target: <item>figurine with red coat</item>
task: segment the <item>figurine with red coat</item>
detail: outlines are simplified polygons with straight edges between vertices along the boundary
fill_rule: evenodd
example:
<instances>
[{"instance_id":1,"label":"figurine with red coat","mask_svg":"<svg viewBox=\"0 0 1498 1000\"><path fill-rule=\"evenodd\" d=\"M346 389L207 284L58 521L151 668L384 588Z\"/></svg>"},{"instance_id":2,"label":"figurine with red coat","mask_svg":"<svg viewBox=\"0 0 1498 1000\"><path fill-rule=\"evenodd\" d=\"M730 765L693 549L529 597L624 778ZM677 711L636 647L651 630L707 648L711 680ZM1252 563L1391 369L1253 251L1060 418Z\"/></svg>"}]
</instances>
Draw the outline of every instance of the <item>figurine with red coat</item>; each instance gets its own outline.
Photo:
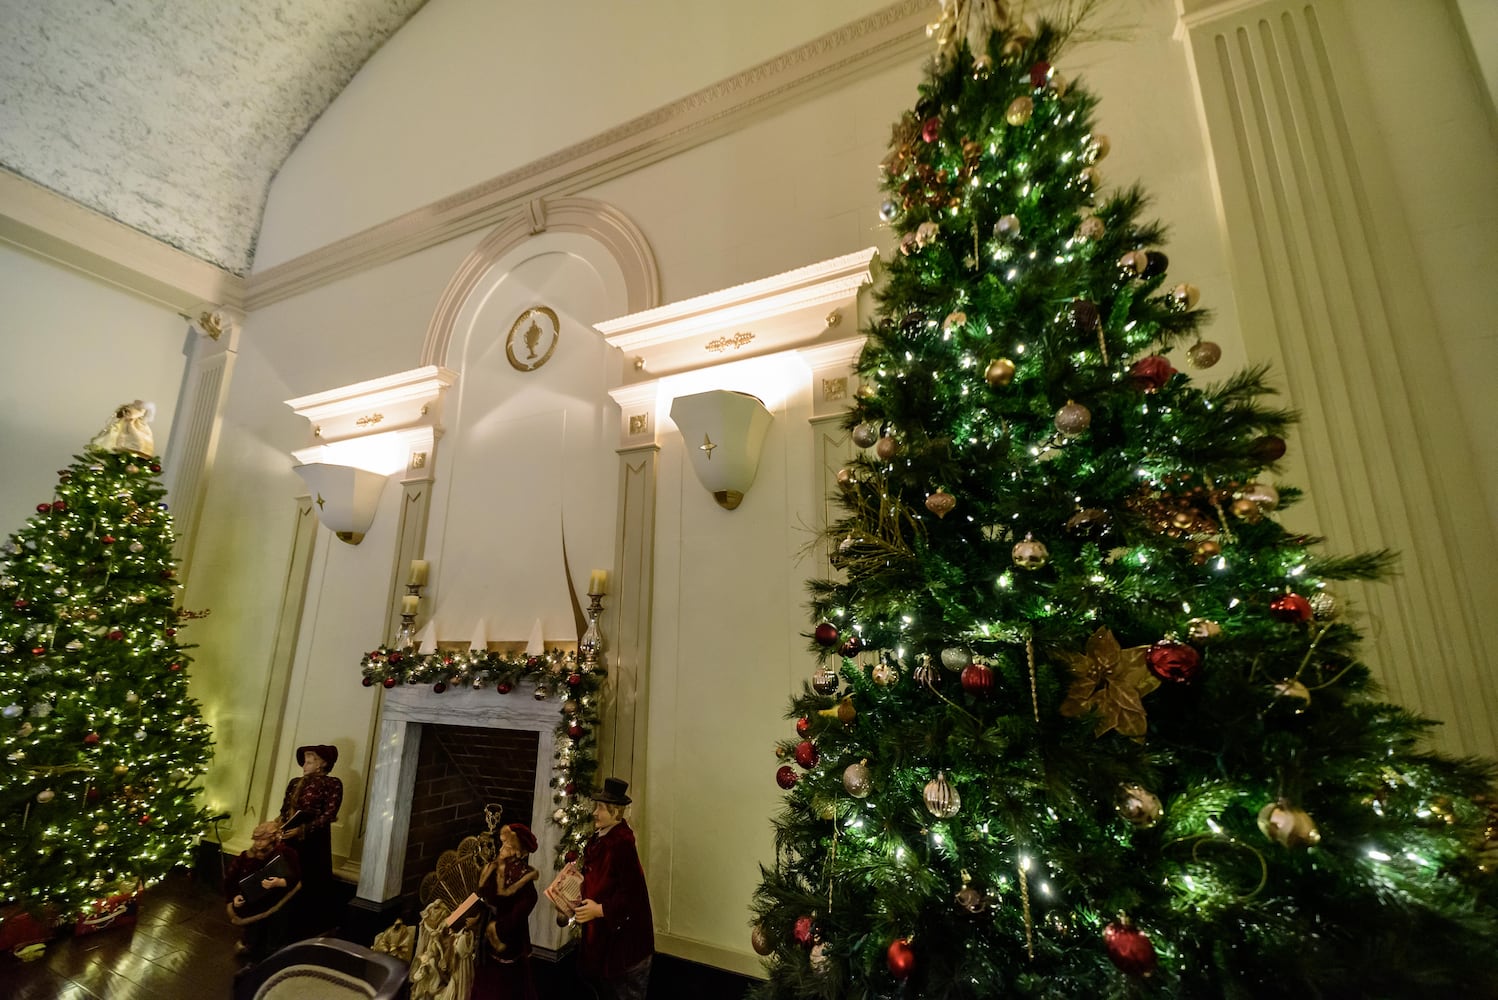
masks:
<instances>
[{"instance_id":1,"label":"figurine with red coat","mask_svg":"<svg viewBox=\"0 0 1498 1000\"><path fill-rule=\"evenodd\" d=\"M625 807L631 802L626 781L611 777L593 795L595 832L584 849L582 896L573 916L583 929L578 968L601 1000L645 1000L654 948L653 920L645 877L638 856L634 834L625 818Z\"/></svg>"}]
</instances>

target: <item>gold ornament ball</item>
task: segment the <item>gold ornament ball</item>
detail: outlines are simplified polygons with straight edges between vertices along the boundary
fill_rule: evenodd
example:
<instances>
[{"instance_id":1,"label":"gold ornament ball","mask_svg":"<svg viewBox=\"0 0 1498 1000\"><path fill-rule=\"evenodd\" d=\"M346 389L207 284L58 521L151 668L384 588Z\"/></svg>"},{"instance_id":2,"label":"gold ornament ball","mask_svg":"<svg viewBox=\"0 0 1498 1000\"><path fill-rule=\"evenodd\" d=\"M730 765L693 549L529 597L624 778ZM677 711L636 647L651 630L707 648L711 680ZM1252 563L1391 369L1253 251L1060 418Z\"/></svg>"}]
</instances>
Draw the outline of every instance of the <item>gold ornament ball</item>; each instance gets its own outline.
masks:
<instances>
[{"instance_id":1,"label":"gold ornament ball","mask_svg":"<svg viewBox=\"0 0 1498 1000\"><path fill-rule=\"evenodd\" d=\"M855 391L855 394L858 398L867 400L873 398L877 393L876 387L868 383L861 383Z\"/></svg>"},{"instance_id":2,"label":"gold ornament ball","mask_svg":"<svg viewBox=\"0 0 1498 1000\"><path fill-rule=\"evenodd\" d=\"M1334 619L1340 614L1340 604L1336 596L1331 592L1323 589L1314 593L1309 600L1314 618L1323 621L1329 621Z\"/></svg>"},{"instance_id":3,"label":"gold ornament ball","mask_svg":"<svg viewBox=\"0 0 1498 1000\"><path fill-rule=\"evenodd\" d=\"M856 477L852 470L846 468L842 468L837 471L836 477L837 483L841 486L850 486L856 482Z\"/></svg>"},{"instance_id":4,"label":"gold ornament ball","mask_svg":"<svg viewBox=\"0 0 1498 1000\"><path fill-rule=\"evenodd\" d=\"M1074 401L1070 401L1058 410L1054 418L1054 424L1059 431L1066 435L1073 436L1080 434L1090 426L1091 414L1085 406Z\"/></svg>"},{"instance_id":5,"label":"gold ornament ball","mask_svg":"<svg viewBox=\"0 0 1498 1000\"><path fill-rule=\"evenodd\" d=\"M1111 142L1107 136L1099 134L1092 137L1087 149L1088 154L1092 160L1100 160L1106 157L1111 149Z\"/></svg>"},{"instance_id":6,"label":"gold ornament ball","mask_svg":"<svg viewBox=\"0 0 1498 1000\"><path fill-rule=\"evenodd\" d=\"M1182 283L1175 286L1170 293L1170 300L1174 305L1187 310L1195 308L1200 299L1200 293L1197 287L1189 283Z\"/></svg>"},{"instance_id":7,"label":"gold ornament ball","mask_svg":"<svg viewBox=\"0 0 1498 1000\"><path fill-rule=\"evenodd\" d=\"M1077 229L1077 237L1084 240L1095 241L1100 239L1105 235L1106 225L1100 217L1093 215L1082 220Z\"/></svg>"},{"instance_id":8,"label":"gold ornament ball","mask_svg":"<svg viewBox=\"0 0 1498 1000\"><path fill-rule=\"evenodd\" d=\"M1003 239L1010 239L1018 236L1021 228L1020 221L1016 215L1007 214L1000 217L996 222L993 228L993 232L996 237Z\"/></svg>"},{"instance_id":9,"label":"gold ornament ball","mask_svg":"<svg viewBox=\"0 0 1498 1000\"><path fill-rule=\"evenodd\" d=\"M1221 357L1221 349L1219 345L1210 341L1199 341L1186 350L1188 361L1197 369L1208 369L1217 364Z\"/></svg>"},{"instance_id":10,"label":"gold ornament ball","mask_svg":"<svg viewBox=\"0 0 1498 1000\"><path fill-rule=\"evenodd\" d=\"M1283 846L1292 848L1319 844L1320 835L1310 815L1304 811L1294 807L1282 800L1267 803L1258 814L1257 824L1264 836Z\"/></svg>"},{"instance_id":11,"label":"gold ornament ball","mask_svg":"<svg viewBox=\"0 0 1498 1000\"><path fill-rule=\"evenodd\" d=\"M767 957L773 950L773 941L762 925L756 924L751 930L751 945L756 954Z\"/></svg>"},{"instance_id":12,"label":"gold ornament ball","mask_svg":"<svg viewBox=\"0 0 1498 1000\"><path fill-rule=\"evenodd\" d=\"M1291 679L1274 684L1274 690L1276 698L1287 700L1295 704L1294 710L1296 714L1302 713L1311 701L1311 694L1308 688L1300 681Z\"/></svg>"},{"instance_id":13,"label":"gold ornament ball","mask_svg":"<svg viewBox=\"0 0 1498 1000\"><path fill-rule=\"evenodd\" d=\"M1151 792L1137 784L1124 784L1119 790L1116 807L1120 815L1137 828L1148 829L1156 825L1163 816L1163 806L1159 798Z\"/></svg>"},{"instance_id":14,"label":"gold ornament ball","mask_svg":"<svg viewBox=\"0 0 1498 1000\"><path fill-rule=\"evenodd\" d=\"M889 462L900 452L900 444L894 437L886 435L879 438L875 445L875 454L883 461Z\"/></svg>"},{"instance_id":15,"label":"gold ornament ball","mask_svg":"<svg viewBox=\"0 0 1498 1000\"><path fill-rule=\"evenodd\" d=\"M1194 547L1194 554L1197 562L1204 562L1221 554L1221 545L1213 539L1205 539L1196 543Z\"/></svg>"},{"instance_id":16,"label":"gold ornament ball","mask_svg":"<svg viewBox=\"0 0 1498 1000\"><path fill-rule=\"evenodd\" d=\"M1219 623L1206 618L1195 618L1188 622L1187 629L1188 637L1195 642L1209 642L1221 636L1222 629Z\"/></svg>"},{"instance_id":17,"label":"gold ornament ball","mask_svg":"<svg viewBox=\"0 0 1498 1000\"><path fill-rule=\"evenodd\" d=\"M1016 566L1029 570L1036 570L1046 565L1049 555L1047 547L1041 542L1034 539L1028 532L1025 539L1015 545L1011 553L1012 560Z\"/></svg>"},{"instance_id":18,"label":"gold ornament ball","mask_svg":"<svg viewBox=\"0 0 1498 1000\"><path fill-rule=\"evenodd\" d=\"M982 912L986 907L988 901L984 892L968 884L964 885L956 894L954 898L957 905L968 913L976 915Z\"/></svg>"},{"instance_id":19,"label":"gold ornament ball","mask_svg":"<svg viewBox=\"0 0 1498 1000\"><path fill-rule=\"evenodd\" d=\"M959 648L944 648L939 655L943 668L954 671L961 671L971 660L971 656L966 650Z\"/></svg>"},{"instance_id":20,"label":"gold ornament ball","mask_svg":"<svg viewBox=\"0 0 1498 1000\"><path fill-rule=\"evenodd\" d=\"M985 378L990 387L997 388L1008 386L1014 377L1016 370L1015 362L1007 358L999 358L990 362L985 371Z\"/></svg>"},{"instance_id":21,"label":"gold ornament ball","mask_svg":"<svg viewBox=\"0 0 1498 1000\"><path fill-rule=\"evenodd\" d=\"M857 798L864 798L869 795L872 787L872 775L865 760L849 765L844 771L842 780L845 790L851 795Z\"/></svg>"},{"instance_id":22,"label":"gold ornament ball","mask_svg":"<svg viewBox=\"0 0 1498 1000\"><path fill-rule=\"evenodd\" d=\"M1034 106L1032 99L1028 96L1022 96L1012 100L1005 113L1005 119L1011 126L1021 126L1027 123L1033 114Z\"/></svg>"},{"instance_id":23,"label":"gold ornament ball","mask_svg":"<svg viewBox=\"0 0 1498 1000\"><path fill-rule=\"evenodd\" d=\"M1233 501L1230 510L1233 515L1243 520L1253 523L1259 521L1262 515L1259 505L1246 498L1240 498Z\"/></svg>"},{"instance_id":24,"label":"gold ornament ball","mask_svg":"<svg viewBox=\"0 0 1498 1000\"><path fill-rule=\"evenodd\" d=\"M1094 166L1087 166L1082 169L1078 176L1078 181L1084 186L1096 190L1102 186L1103 180L1100 170Z\"/></svg>"},{"instance_id":25,"label":"gold ornament ball","mask_svg":"<svg viewBox=\"0 0 1498 1000\"><path fill-rule=\"evenodd\" d=\"M874 683L882 687L891 686L898 678L898 671L886 661L882 661L871 667L870 676Z\"/></svg>"},{"instance_id":26,"label":"gold ornament ball","mask_svg":"<svg viewBox=\"0 0 1498 1000\"><path fill-rule=\"evenodd\" d=\"M941 520L956 507L956 499L944 491L938 491L929 495L925 502L925 506Z\"/></svg>"},{"instance_id":27,"label":"gold ornament ball","mask_svg":"<svg viewBox=\"0 0 1498 1000\"><path fill-rule=\"evenodd\" d=\"M944 773L939 771L937 776L926 784L923 791L923 799L927 809L935 818L948 819L958 814L961 806L961 798L957 791L950 783Z\"/></svg>"},{"instance_id":28,"label":"gold ornament ball","mask_svg":"<svg viewBox=\"0 0 1498 1000\"><path fill-rule=\"evenodd\" d=\"M943 322L943 331L950 331L967 323L968 318L964 311L954 311L946 316Z\"/></svg>"},{"instance_id":29,"label":"gold ornament ball","mask_svg":"<svg viewBox=\"0 0 1498 1000\"><path fill-rule=\"evenodd\" d=\"M1142 277L1148 266L1148 257L1146 252L1141 250L1132 250L1119 257L1118 264L1119 270L1131 277Z\"/></svg>"},{"instance_id":30,"label":"gold ornament ball","mask_svg":"<svg viewBox=\"0 0 1498 1000\"><path fill-rule=\"evenodd\" d=\"M1254 482L1245 486L1239 496L1243 499L1251 501L1264 511L1274 510L1281 500L1278 491L1272 485Z\"/></svg>"}]
</instances>

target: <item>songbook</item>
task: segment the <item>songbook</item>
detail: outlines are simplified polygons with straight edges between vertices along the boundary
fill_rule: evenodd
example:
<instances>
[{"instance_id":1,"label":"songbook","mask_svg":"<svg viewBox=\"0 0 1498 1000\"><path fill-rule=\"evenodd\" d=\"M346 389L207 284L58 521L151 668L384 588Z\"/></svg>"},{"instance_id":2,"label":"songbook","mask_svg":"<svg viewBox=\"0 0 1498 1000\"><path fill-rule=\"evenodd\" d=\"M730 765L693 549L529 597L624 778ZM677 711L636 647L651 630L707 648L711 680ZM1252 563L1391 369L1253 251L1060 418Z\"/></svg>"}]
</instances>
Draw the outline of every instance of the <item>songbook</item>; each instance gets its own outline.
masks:
<instances>
[{"instance_id":1,"label":"songbook","mask_svg":"<svg viewBox=\"0 0 1498 1000\"><path fill-rule=\"evenodd\" d=\"M280 828L283 832L293 829L309 819L304 812L300 810L296 810L281 824Z\"/></svg>"},{"instance_id":2,"label":"songbook","mask_svg":"<svg viewBox=\"0 0 1498 1000\"><path fill-rule=\"evenodd\" d=\"M280 877L290 882L292 878L291 868L284 855L276 855L263 868L240 880L237 893L244 898L246 907L258 902L272 890L262 887L262 880L273 877Z\"/></svg>"},{"instance_id":3,"label":"songbook","mask_svg":"<svg viewBox=\"0 0 1498 1000\"><path fill-rule=\"evenodd\" d=\"M544 894L561 914L570 918L573 914L582 897L582 874L575 862L568 862L557 874L550 885L544 890Z\"/></svg>"},{"instance_id":4,"label":"songbook","mask_svg":"<svg viewBox=\"0 0 1498 1000\"><path fill-rule=\"evenodd\" d=\"M465 899L461 901L444 922L443 926L448 929L452 929L460 921L471 915L472 911L479 903L479 895L475 892L470 894Z\"/></svg>"}]
</instances>

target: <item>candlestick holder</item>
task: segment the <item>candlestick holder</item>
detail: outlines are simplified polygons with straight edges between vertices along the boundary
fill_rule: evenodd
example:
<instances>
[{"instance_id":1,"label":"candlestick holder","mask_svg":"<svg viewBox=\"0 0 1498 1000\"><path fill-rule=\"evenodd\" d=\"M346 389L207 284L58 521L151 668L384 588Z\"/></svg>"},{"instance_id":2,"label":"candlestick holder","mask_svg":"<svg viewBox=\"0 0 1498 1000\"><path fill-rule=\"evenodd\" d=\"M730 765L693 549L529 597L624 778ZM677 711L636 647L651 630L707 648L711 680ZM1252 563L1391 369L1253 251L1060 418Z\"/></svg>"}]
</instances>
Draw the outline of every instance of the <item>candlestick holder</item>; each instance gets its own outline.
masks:
<instances>
[{"instance_id":1,"label":"candlestick holder","mask_svg":"<svg viewBox=\"0 0 1498 1000\"><path fill-rule=\"evenodd\" d=\"M604 594L589 594L590 605L585 613L588 619L587 628L579 640L578 653L584 672L600 668L600 659L603 647L603 639L597 624L603 610L602 602Z\"/></svg>"},{"instance_id":2,"label":"candlestick holder","mask_svg":"<svg viewBox=\"0 0 1498 1000\"><path fill-rule=\"evenodd\" d=\"M415 611L407 612L403 611L400 615L401 623L391 643L391 648L404 652L414 650L417 641L415 624L417 615ZM408 583L406 586L407 596L417 598L415 603L419 601L422 588L421 584ZM407 603L403 600L403 606Z\"/></svg>"}]
</instances>

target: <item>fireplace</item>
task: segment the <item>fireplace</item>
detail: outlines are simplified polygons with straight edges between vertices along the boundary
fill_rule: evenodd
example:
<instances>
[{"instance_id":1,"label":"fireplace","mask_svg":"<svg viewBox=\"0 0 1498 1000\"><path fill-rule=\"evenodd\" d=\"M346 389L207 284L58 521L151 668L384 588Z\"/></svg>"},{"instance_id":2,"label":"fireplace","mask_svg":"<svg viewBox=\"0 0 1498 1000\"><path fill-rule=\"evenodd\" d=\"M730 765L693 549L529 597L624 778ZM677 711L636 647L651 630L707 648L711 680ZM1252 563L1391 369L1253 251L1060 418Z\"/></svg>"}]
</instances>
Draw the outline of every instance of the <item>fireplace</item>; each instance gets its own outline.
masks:
<instances>
[{"instance_id":1,"label":"fireplace","mask_svg":"<svg viewBox=\"0 0 1498 1000\"><path fill-rule=\"evenodd\" d=\"M358 892L359 901L374 910L412 890L433 866L436 853L455 846L462 836L482 831L482 802L477 803L478 819L459 828L459 813L469 809L464 773L480 774L475 758L493 753L531 755L531 760L477 779L475 798L505 792L513 803L528 802L528 813L519 814L506 805L503 820L528 822L539 843L530 863L540 872L540 886L548 885L555 872L555 851L561 836L551 817L555 733L560 714L556 698L534 699L535 681L523 680L506 696L491 689L451 689L439 695L424 685L394 687L384 694L371 786ZM556 926L552 909L543 896L529 923L534 947L543 955L554 956L567 941L566 931ZM506 774L512 787L518 773L530 773L530 789L506 788L495 775ZM427 773L440 785L423 785L417 781L425 756ZM451 840L439 843L450 835L440 831L444 821L451 818ZM432 840L426 847L412 851L424 839ZM450 810L441 802L451 793Z\"/></svg>"}]
</instances>

